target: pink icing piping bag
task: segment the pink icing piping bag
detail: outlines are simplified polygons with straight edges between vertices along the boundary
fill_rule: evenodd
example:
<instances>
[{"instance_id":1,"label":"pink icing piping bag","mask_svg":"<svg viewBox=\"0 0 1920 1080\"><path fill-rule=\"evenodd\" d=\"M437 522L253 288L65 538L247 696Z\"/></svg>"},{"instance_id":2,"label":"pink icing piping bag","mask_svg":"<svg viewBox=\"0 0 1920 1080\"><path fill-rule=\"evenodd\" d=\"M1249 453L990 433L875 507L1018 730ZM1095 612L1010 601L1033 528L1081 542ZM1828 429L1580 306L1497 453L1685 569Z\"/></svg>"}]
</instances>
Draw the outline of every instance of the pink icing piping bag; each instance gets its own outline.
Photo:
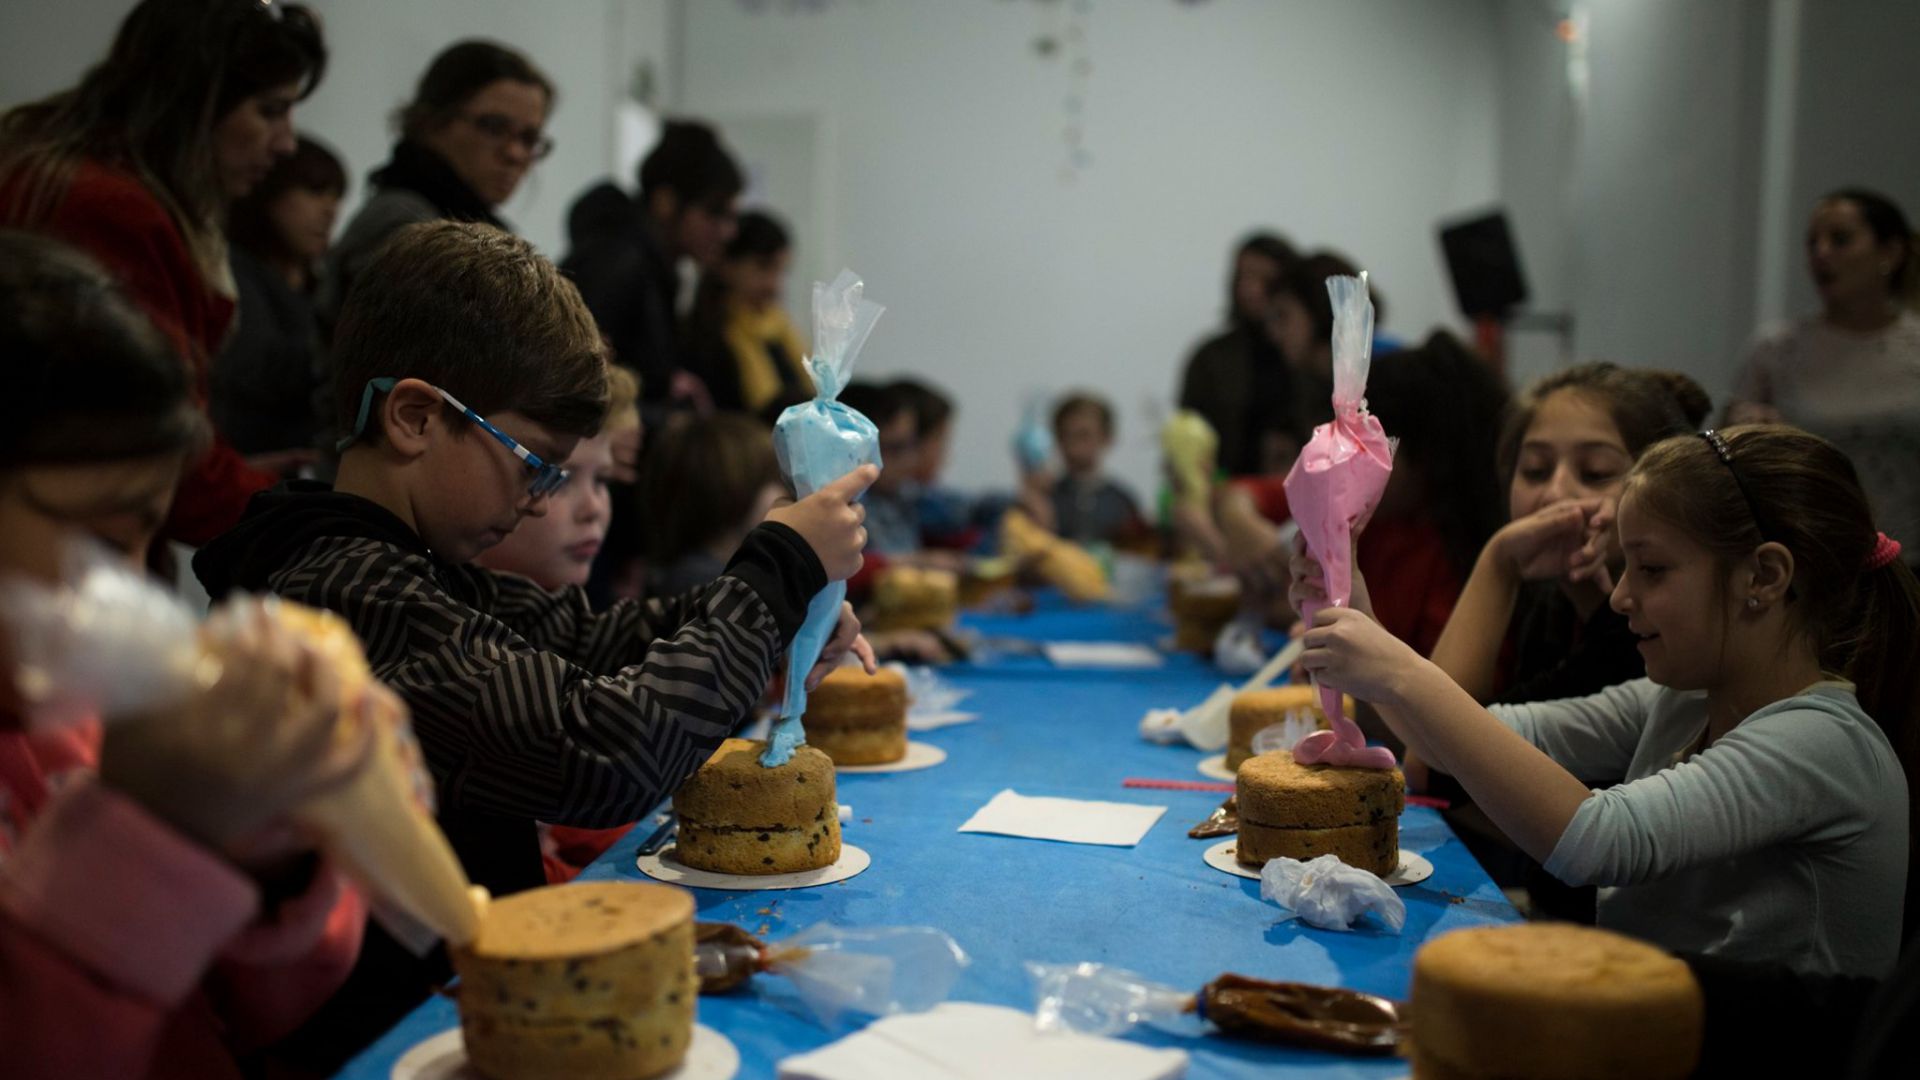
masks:
<instances>
[{"instance_id":1,"label":"pink icing piping bag","mask_svg":"<svg viewBox=\"0 0 1920 1080\"><path fill-rule=\"evenodd\" d=\"M1326 280L1334 314L1332 340L1334 420L1317 427L1284 481L1290 507L1308 547L1325 573L1327 603L1304 603L1299 615L1310 625L1321 606L1344 606L1352 599L1352 538L1364 527L1380 498L1392 469L1393 448L1377 418L1367 412L1364 396L1370 361L1373 314L1364 272L1358 277L1333 277ZM1303 740L1294 750L1296 761L1387 768L1395 766L1392 753L1382 748L1368 748L1358 727L1344 718L1339 690L1317 685L1322 708L1333 730Z\"/></svg>"}]
</instances>

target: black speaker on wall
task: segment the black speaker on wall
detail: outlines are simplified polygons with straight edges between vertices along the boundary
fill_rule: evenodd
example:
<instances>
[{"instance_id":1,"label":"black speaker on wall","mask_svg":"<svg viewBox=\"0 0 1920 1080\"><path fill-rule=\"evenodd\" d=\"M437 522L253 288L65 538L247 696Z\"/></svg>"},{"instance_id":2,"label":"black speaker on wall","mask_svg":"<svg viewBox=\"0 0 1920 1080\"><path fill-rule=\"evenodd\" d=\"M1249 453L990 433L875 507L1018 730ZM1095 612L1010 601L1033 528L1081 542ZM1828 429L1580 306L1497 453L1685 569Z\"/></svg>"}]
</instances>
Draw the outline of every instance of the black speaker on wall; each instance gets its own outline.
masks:
<instances>
[{"instance_id":1,"label":"black speaker on wall","mask_svg":"<svg viewBox=\"0 0 1920 1080\"><path fill-rule=\"evenodd\" d=\"M1484 215L1441 226L1439 236L1458 303L1463 313L1472 318L1487 317L1503 319L1529 297L1518 253L1504 211L1496 210Z\"/></svg>"}]
</instances>

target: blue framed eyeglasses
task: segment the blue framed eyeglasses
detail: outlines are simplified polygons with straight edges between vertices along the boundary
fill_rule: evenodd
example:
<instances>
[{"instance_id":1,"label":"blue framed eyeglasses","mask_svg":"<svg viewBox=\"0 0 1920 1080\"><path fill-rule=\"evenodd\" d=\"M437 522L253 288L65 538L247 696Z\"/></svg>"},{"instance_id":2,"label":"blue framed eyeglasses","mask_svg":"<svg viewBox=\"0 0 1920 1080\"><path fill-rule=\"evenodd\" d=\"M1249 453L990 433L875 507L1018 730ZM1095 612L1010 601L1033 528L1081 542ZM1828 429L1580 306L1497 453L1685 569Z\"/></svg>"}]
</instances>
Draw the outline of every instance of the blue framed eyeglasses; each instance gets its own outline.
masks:
<instances>
[{"instance_id":1,"label":"blue framed eyeglasses","mask_svg":"<svg viewBox=\"0 0 1920 1080\"><path fill-rule=\"evenodd\" d=\"M434 390L451 406L456 409L514 454L534 475L528 486L529 497L538 498L552 494L566 485L570 478L569 470L545 461L442 388L434 386ZM378 377L368 381L364 388L352 431L338 442L335 450L343 451L356 442L365 430L375 393L388 393L399 381L392 377Z\"/></svg>"}]
</instances>

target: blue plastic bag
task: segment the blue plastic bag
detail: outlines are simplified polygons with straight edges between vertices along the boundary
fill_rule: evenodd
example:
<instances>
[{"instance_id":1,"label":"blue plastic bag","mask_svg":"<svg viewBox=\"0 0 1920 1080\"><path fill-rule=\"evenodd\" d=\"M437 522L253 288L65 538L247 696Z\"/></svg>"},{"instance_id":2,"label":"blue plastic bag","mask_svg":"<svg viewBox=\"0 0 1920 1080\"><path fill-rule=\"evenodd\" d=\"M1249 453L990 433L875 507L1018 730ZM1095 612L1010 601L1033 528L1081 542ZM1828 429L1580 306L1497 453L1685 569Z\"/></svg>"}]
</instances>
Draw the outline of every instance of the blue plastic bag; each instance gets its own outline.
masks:
<instances>
[{"instance_id":1,"label":"blue plastic bag","mask_svg":"<svg viewBox=\"0 0 1920 1080\"><path fill-rule=\"evenodd\" d=\"M814 350L806 363L817 393L814 400L785 409L775 425L774 442L778 463L796 498L804 498L864 464L882 465L876 427L867 417L835 400L850 379L853 362L884 307L863 298L863 282L850 271L844 269L831 285L815 282L813 296ZM783 765L805 738L800 719L806 708L805 678L834 632L846 591L845 582L832 582L811 600L806 619L789 649L786 689L778 721L774 724L761 763L768 768Z\"/></svg>"}]
</instances>

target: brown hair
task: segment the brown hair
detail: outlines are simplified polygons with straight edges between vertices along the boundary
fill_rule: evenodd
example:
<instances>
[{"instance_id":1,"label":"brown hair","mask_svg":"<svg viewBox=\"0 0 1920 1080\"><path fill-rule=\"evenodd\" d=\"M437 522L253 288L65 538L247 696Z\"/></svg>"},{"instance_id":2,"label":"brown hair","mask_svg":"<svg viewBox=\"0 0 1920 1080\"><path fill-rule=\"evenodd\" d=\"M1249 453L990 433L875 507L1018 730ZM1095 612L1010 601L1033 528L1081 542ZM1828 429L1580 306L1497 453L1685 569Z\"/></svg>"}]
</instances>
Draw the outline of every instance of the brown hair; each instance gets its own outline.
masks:
<instances>
[{"instance_id":1,"label":"brown hair","mask_svg":"<svg viewBox=\"0 0 1920 1080\"><path fill-rule=\"evenodd\" d=\"M1646 450L1629 476L1622 495L1710 549L1724 574L1768 539L1784 545L1794 558L1794 577L1788 599L1789 619L1814 642L1822 669L1854 681L1862 708L1881 725L1906 769L1911 789L1920 760L1920 693L1916 693L1915 672L1920 670L1920 586L1911 570L1897 558L1878 570L1865 569L1878 537L1868 500L1846 455L1820 437L1782 425L1743 425L1720 431L1733 465L1722 462L1708 441L1695 435L1668 439ZM1766 537L1756 516L1766 521Z\"/></svg>"},{"instance_id":2,"label":"brown hair","mask_svg":"<svg viewBox=\"0 0 1920 1080\"><path fill-rule=\"evenodd\" d=\"M533 85L542 90L550 114L555 103L556 91L547 76L519 51L492 41L473 39L452 44L437 54L423 74L411 101L399 109L394 119L403 137L418 141L428 133L446 125L486 86L502 79Z\"/></svg>"},{"instance_id":3,"label":"brown hair","mask_svg":"<svg viewBox=\"0 0 1920 1080\"><path fill-rule=\"evenodd\" d=\"M637 495L641 504L652 516L644 536L645 556L654 565L665 566L689 554L741 525L765 486L782 482L769 430L754 418L742 413L722 412L703 417L679 415L655 436L641 464Z\"/></svg>"},{"instance_id":4,"label":"brown hair","mask_svg":"<svg viewBox=\"0 0 1920 1080\"><path fill-rule=\"evenodd\" d=\"M297 82L302 99L313 90L324 70L326 55L316 15L300 4L263 5L256 0L144 0L122 22L106 58L89 70L74 88L9 111L0 119L0 181L19 184L0 211L0 219L33 226L57 207L83 158L129 170L163 205L211 272L224 255L220 238L220 212L225 200L216 175L212 148L213 126L246 98L283 83Z\"/></svg>"},{"instance_id":5,"label":"brown hair","mask_svg":"<svg viewBox=\"0 0 1920 1080\"><path fill-rule=\"evenodd\" d=\"M1287 266L1275 281L1273 296L1293 295L1307 311L1313 326L1312 341L1330 342L1333 322L1332 302L1326 286L1327 279L1338 276L1358 276L1359 270L1352 260L1330 249L1310 253ZM1374 308L1376 326L1386 323L1386 299L1380 294L1376 282L1370 278L1368 285L1368 296Z\"/></svg>"},{"instance_id":6,"label":"brown hair","mask_svg":"<svg viewBox=\"0 0 1920 1080\"><path fill-rule=\"evenodd\" d=\"M0 398L0 470L35 466L85 464L198 452L210 436L204 415L194 403L187 374L165 338L102 267L67 244L32 234L0 229L0 376L9 388Z\"/></svg>"},{"instance_id":7,"label":"brown hair","mask_svg":"<svg viewBox=\"0 0 1920 1080\"><path fill-rule=\"evenodd\" d=\"M575 285L524 240L484 224L440 220L414 224L397 231L356 279L340 316L333 347L336 418L343 433L352 431L365 386L376 377L419 378L444 389L481 414L511 410L556 431L590 438L604 422L608 399L607 349ZM361 437L378 439L379 425L371 423Z\"/></svg>"},{"instance_id":8,"label":"brown hair","mask_svg":"<svg viewBox=\"0 0 1920 1080\"><path fill-rule=\"evenodd\" d=\"M229 211L227 227L228 238L236 246L263 258L292 257L288 243L273 223L271 213L273 206L284 194L295 189L316 193L329 193L337 197L344 194L347 186L346 172L338 157L317 141L301 134L293 154L279 160L254 189L233 204Z\"/></svg>"},{"instance_id":9,"label":"brown hair","mask_svg":"<svg viewBox=\"0 0 1920 1080\"><path fill-rule=\"evenodd\" d=\"M1710 397L1692 378L1678 372L1624 368L1609 361L1586 362L1534 381L1519 398L1503 423L1497 458L1503 484L1510 483L1518 462L1521 445L1542 404L1556 393L1569 390L1595 401L1607 411L1630 456L1637 459L1647 447L1666 438L1698 431L1711 411Z\"/></svg>"},{"instance_id":10,"label":"brown hair","mask_svg":"<svg viewBox=\"0 0 1920 1080\"><path fill-rule=\"evenodd\" d=\"M1895 245L1900 253L1887 278L1887 289L1896 299L1909 304L1920 303L1920 257L1916 257L1920 242L1920 234L1914 233L1903 210L1886 195L1862 188L1846 188L1830 192L1820 200L1821 204L1841 201L1852 203L1878 245Z\"/></svg>"},{"instance_id":11,"label":"brown hair","mask_svg":"<svg viewBox=\"0 0 1920 1080\"><path fill-rule=\"evenodd\" d=\"M1104 434L1110 438L1115 435L1116 423L1112 407L1104 400L1089 393L1072 393L1060 400L1053 411L1052 420L1052 429L1057 434L1070 416L1076 412L1089 411L1095 413L1102 426Z\"/></svg>"}]
</instances>

